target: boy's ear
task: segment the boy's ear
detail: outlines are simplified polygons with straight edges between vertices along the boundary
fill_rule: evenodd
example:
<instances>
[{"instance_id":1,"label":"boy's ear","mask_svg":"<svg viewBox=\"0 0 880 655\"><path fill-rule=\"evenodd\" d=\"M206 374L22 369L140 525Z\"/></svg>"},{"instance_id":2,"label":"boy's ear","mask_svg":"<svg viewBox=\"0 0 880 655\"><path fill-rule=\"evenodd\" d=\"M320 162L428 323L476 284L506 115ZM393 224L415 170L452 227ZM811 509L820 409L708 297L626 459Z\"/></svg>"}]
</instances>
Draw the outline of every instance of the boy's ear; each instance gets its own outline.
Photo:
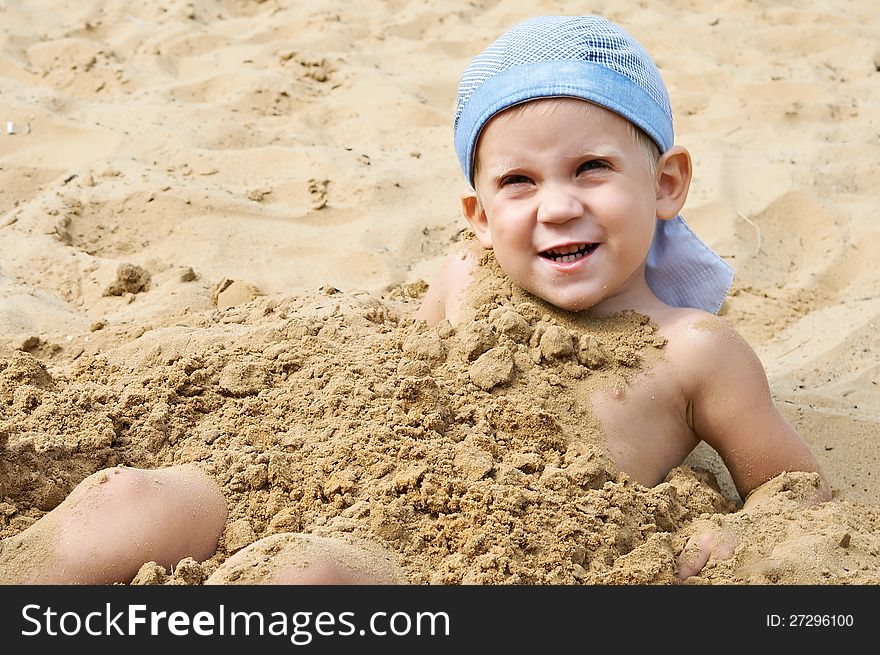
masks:
<instances>
[{"instance_id":1,"label":"boy's ear","mask_svg":"<svg viewBox=\"0 0 880 655\"><path fill-rule=\"evenodd\" d=\"M462 213L464 217L473 230L479 243L486 249L492 249L492 238L486 214L478 197L474 191L468 190L462 194L461 199Z\"/></svg>"},{"instance_id":2,"label":"boy's ear","mask_svg":"<svg viewBox=\"0 0 880 655\"><path fill-rule=\"evenodd\" d=\"M677 216L684 205L687 197L692 175L692 166L689 152L681 146L673 146L659 158L657 166L656 188L657 208L657 219L668 220Z\"/></svg>"}]
</instances>

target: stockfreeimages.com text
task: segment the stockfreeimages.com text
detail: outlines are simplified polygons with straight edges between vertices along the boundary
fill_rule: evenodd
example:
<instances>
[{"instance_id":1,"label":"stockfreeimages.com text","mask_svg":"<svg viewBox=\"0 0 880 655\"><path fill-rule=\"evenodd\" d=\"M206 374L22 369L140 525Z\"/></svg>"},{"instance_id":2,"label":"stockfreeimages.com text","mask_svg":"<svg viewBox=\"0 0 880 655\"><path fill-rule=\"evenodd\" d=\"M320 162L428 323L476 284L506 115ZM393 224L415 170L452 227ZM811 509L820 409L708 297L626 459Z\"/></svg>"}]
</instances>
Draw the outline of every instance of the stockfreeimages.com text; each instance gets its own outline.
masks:
<instances>
[{"instance_id":1,"label":"stockfreeimages.com text","mask_svg":"<svg viewBox=\"0 0 880 655\"><path fill-rule=\"evenodd\" d=\"M213 611L183 612L150 611L145 604L125 605L123 610L114 610L109 602L102 609L89 612L66 611L62 612L35 604L24 605L21 615L28 625L20 634L27 637L40 635L66 637L85 634L91 636L154 636L161 635L186 636L195 635L207 637L224 636L263 636L288 637L293 645L308 645L315 637L376 636L450 636L450 618L446 612L373 612L362 626L358 627L354 612L326 612L298 611L291 613L279 611L231 611L221 604Z\"/></svg>"}]
</instances>

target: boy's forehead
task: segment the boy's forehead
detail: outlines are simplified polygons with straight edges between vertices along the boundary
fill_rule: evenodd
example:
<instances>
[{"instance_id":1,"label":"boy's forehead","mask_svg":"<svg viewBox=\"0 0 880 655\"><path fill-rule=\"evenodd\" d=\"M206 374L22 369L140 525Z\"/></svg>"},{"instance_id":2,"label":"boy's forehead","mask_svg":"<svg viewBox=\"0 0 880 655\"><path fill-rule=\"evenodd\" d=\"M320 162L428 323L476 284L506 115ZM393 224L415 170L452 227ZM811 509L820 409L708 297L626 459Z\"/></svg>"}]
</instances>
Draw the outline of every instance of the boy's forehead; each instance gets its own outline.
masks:
<instances>
[{"instance_id":1,"label":"boy's forehead","mask_svg":"<svg viewBox=\"0 0 880 655\"><path fill-rule=\"evenodd\" d=\"M476 154L478 159L483 152L487 134L494 149L505 150L505 135L523 128L522 118L540 120L559 110L573 112L589 121L589 129L570 130L569 123L564 128L569 135L573 152L601 150L611 150L610 142L616 136L626 135L627 120L611 111L581 99L564 97L551 97L532 100L505 109L494 116L486 123L477 141Z\"/></svg>"},{"instance_id":2,"label":"boy's forehead","mask_svg":"<svg viewBox=\"0 0 880 655\"><path fill-rule=\"evenodd\" d=\"M609 117L622 121L627 121L623 117L601 106L580 98L565 96L549 96L528 100L508 107L495 114L486 122L486 126L496 122L502 122L514 119L519 116L536 113L542 115L547 116L560 109L574 112L585 117Z\"/></svg>"}]
</instances>

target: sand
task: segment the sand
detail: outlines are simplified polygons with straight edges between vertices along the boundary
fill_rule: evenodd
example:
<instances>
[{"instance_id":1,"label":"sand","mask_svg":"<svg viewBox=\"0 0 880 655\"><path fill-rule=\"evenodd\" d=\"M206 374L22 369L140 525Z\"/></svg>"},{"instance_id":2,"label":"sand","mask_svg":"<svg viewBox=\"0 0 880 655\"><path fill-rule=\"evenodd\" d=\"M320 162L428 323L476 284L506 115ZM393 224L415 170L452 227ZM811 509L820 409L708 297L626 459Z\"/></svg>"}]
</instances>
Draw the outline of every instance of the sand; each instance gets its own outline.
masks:
<instances>
[{"instance_id":1,"label":"sand","mask_svg":"<svg viewBox=\"0 0 880 655\"><path fill-rule=\"evenodd\" d=\"M464 185L451 145L451 116L458 76L470 58L512 23L537 13L571 13L567 3L503 3L151 2L91 1L74 5L48 0L38 9L20 2L0 5L0 538L13 537L60 503L79 481L103 467L194 463L218 480L231 512L217 552L206 562L185 561L172 572L146 563L134 584L200 584L260 538L303 531L309 548L329 538L376 543L398 577L415 584L676 584L674 558L695 528L724 519L743 535L732 559L712 560L692 584L876 584L880 579L879 440L880 434L880 273L874 264L880 243L876 224L880 55L873 3L800 3L796 9L765 3L595 3L589 8L620 22L655 55L671 94L678 142L690 149L696 172L683 216L735 269L736 279L721 314L748 339L765 365L774 399L810 445L832 486L834 500L805 510L792 499L810 477L796 473L773 480L764 510L745 514L715 453L703 447L656 488L641 487L608 463L584 397L599 385L624 384L662 345L639 315L586 323L535 302L494 277L474 301L474 321L428 329L410 318L442 257L463 232L457 198Z\"/></svg>"}]
</instances>

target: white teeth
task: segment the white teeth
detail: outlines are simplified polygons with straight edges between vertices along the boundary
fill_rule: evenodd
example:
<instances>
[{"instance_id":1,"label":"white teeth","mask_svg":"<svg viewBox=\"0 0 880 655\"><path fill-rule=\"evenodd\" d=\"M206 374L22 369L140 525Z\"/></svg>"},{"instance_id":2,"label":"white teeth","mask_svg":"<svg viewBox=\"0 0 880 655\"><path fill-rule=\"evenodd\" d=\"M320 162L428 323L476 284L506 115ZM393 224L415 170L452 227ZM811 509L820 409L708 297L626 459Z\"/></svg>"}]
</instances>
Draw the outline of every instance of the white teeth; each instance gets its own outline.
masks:
<instances>
[{"instance_id":1,"label":"white teeth","mask_svg":"<svg viewBox=\"0 0 880 655\"><path fill-rule=\"evenodd\" d=\"M564 246L563 247L550 249L543 251L542 255L547 258L560 263L567 263L575 261L595 250L596 244L585 244Z\"/></svg>"},{"instance_id":2,"label":"white teeth","mask_svg":"<svg viewBox=\"0 0 880 655\"><path fill-rule=\"evenodd\" d=\"M577 252L583 246L573 245L565 246L561 248L556 248L548 250L547 252L552 255L566 255Z\"/></svg>"}]
</instances>

